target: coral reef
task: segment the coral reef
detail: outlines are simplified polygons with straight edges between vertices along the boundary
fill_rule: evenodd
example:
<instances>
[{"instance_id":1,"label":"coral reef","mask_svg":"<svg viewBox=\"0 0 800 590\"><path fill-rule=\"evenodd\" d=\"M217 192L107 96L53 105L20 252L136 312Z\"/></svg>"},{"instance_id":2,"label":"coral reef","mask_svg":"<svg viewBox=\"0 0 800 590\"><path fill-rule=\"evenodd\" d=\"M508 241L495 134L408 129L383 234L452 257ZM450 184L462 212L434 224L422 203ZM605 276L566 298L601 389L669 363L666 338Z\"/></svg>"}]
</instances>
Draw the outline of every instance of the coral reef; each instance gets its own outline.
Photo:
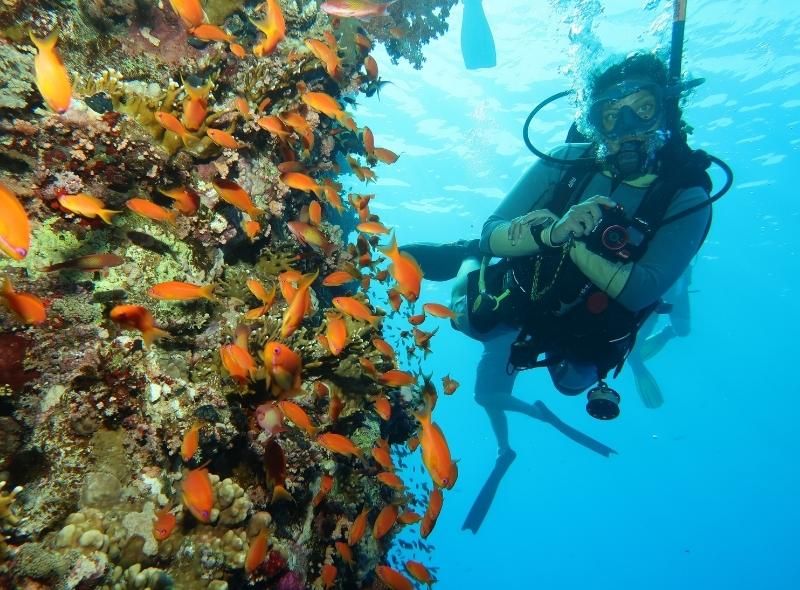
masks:
<instances>
[{"instance_id":1,"label":"coral reef","mask_svg":"<svg viewBox=\"0 0 800 590\"><path fill-rule=\"evenodd\" d=\"M381 327L388 297L405 295L399 318L413 313L414 287L391 275L377 241L382 225L368 207L372 195L343 195L337 178L346 159L359 180L373 180L378 162L391 163L397 156L372 144L371 135L342 106L361 91L371 97L382 85L369 51L383 42L393 57L421 66L423 45L444 31L452 1L399 0L385 15L364 22L330 17L316 3L290 0L204 2L205 12L194 12L195 3L145 0L0 1L0 11L0 197L18 205L0 223L0 430L0 587L104 588L271 588L287 590L316 586L324 565L338 564L337 588L377 586L375 567L385 563L400 523L388 522L384 534L359 537L354 530L376 520L384 507L423 502L393 477L391 460L418 431L414 413L435 393L397 365ZM414 337L403 331L393 344L414 353ZM46 63L47 80L35 74Z\"/></svg>"}]
</instances>

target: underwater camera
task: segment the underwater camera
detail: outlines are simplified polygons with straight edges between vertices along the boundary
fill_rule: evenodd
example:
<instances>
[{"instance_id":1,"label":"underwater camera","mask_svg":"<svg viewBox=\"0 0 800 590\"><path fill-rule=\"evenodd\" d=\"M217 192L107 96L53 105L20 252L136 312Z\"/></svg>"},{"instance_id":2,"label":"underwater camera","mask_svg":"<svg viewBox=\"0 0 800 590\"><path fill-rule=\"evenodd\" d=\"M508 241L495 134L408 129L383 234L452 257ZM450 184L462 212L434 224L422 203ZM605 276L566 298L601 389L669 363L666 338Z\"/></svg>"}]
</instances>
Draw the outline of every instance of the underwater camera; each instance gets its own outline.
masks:
<instances>
[{"instance_id":1,"label":"underwater camera","mask_svg":"<svg viewBox=\"0 0 800 590\"><path fill-rule=\"evenodd\" d=\"M592 251L614 261L619 260L627 261L632 258L636 260L644 248L645 236L650 233L650 227L645 221L637 218L631 220L627 219L621 206L617 205L606 209L601 220L592 232L583 238L588 248Z\"/></svg>"},{"instance_id":2,"label":"underwater camera","mask_svg":"<svg viewBox=\"0 0 800 590\"><path fill-rule=\"evenodd\" d=\"M621 398L619 394L604 382L600 381L598 385L589 390L587 394L587 400L586 410L592 417L601 420L610 420L616 418L620 412L619 405Z\"/></svg>"}]
</instances>

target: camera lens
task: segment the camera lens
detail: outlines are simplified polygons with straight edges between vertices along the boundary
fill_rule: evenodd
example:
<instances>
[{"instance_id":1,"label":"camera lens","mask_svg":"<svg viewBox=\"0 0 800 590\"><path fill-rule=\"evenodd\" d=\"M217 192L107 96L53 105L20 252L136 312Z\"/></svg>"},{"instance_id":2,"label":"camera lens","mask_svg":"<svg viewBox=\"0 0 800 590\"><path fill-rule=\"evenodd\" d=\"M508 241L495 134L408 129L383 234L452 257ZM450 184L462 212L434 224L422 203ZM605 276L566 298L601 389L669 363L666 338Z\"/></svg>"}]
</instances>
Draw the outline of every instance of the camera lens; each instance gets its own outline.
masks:
<instances>
[{"instance_id":1,"label":"camera lens","mask_svg":"<svg viewBox=\"0 0 800 590\"><path fill-rule=\"evenodd\" d=\"M616 251L623 249L628 242L628 234L625 228L619 225L611 225L602 232L601 241L604 247L609 250Z\"/></svg>"}]
</instances>

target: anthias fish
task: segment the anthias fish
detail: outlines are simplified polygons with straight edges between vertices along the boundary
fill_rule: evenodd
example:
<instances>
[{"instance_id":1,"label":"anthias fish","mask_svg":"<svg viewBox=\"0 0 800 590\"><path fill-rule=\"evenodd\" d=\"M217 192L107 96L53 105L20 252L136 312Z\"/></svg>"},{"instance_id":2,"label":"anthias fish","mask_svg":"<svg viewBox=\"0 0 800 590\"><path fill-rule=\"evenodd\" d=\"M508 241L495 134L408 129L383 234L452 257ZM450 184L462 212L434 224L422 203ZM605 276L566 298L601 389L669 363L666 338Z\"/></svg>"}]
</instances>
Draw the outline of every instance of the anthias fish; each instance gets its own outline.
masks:
<instances>
[{"instance_id":1,"label":"anthias fish","mask_svg":"<svg viewBox=\"0 0 800 590\"><path fill-rule=\"evenodd\" d=\"M30 247L30 224L26 211L14 193L0 182L0 252L18 261L23 259L27 254Z\"/></svg>"},{"instance_id":2,"label":"anthias fish","mask_svg":"<svg viewBox=\"0 0 800 590\"><path fill-rule=\"evenodd\" d=\"M372 17L377 16L386 16L388 8L397 0L391 0L385 3L378 3L367 0L327 0L320 5L320 9L331 15L346 18L357 18L361 20L368 20Z\"/></svg>"},{"instance_id":3,"label":"anthias fish","mask_svg":"<svg viewBox=\"0 0 800 590\"><path fill-rule=\"evenodd\" d=\"M55 47L58 40L57 31L53 31L48 37L41 39L30 33L30 38L36 46L38 51L34 63L37 87L49 108L58 113L63 113L68 109L72 99L72 88L68 73L58 52Z\"/></svg>"}]
</instances>

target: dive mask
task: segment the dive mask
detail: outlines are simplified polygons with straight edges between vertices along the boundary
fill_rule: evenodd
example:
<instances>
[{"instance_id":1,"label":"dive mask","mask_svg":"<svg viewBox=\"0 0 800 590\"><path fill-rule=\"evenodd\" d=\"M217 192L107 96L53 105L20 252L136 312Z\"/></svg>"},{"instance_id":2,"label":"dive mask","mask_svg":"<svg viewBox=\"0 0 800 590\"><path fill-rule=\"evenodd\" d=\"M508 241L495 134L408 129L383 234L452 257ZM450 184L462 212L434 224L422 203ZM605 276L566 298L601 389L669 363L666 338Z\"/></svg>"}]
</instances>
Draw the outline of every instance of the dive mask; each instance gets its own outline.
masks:
<instances>
[{"instance_id":1,"label":"dive mask","mask_svg":"<svg viewBox=\"0 0 800 590\"><path fill-rule=\"evenodd\" d=\"M651 131L663 121L665 92L663 88L649 80L627 80L612 86L599 95L589 108L588 120L595 130L606 139L614 140L627 136L639 135Z\"/></svg>"}]
</instances>

